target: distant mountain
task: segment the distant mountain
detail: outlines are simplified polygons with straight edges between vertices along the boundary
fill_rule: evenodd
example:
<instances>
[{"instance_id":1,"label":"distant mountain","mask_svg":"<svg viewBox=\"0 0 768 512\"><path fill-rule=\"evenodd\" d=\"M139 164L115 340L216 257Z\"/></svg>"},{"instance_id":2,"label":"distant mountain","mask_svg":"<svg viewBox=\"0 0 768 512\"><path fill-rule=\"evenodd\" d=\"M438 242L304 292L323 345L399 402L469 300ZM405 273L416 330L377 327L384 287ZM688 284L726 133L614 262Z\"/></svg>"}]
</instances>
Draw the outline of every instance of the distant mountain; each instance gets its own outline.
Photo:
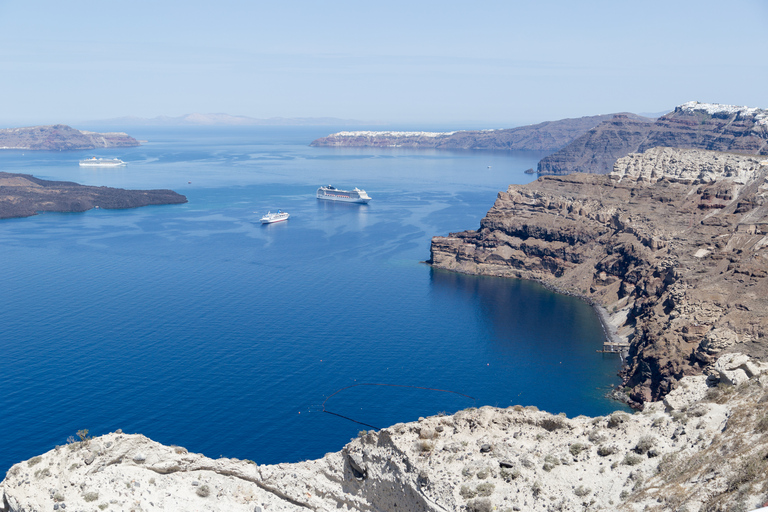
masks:
<instances>
[{"instance_id":1,"label":"distant mountain","mask_svg":"<svg viewBox=\"0 0 768 512\"><path fill-rule=\"evenodd\" d=\"M66 125L50 125L18 128L0 129L0 149L49 150L79 150L86 149L140 146L139 141L121 132L101 133L78 130Z\"/></svg>"},{"instance_id":2,"label":"distant mountain","mask_svg":"<svg viewBox=\"0 0 768 512\"><path fill-rule=\"evenodd\" d=\"M554 151L567 145L590 129L619 115L629 119L637 119L647 123L653 121L633 114L626 113L593 116L553 121L507 129L470 131L438 132L353 131L341 132L313 141L310 146L351 146L433 148L444 149L491 149L516 150Z\"/></svg>"},{"instance_id":3,"label":"distant mountain","mask_svg":"<svg viewBox=\"0 0 768 512\"><path fill-rule=\"evenodd\" d=\"M538 165L538 173L563 175L575 172L583 172L603 174L611 172L615 161L634 152L644 152L648 149L661 146L686 149L699 149L759 155L768 155L768 110L739 106L703 103L692 101L676 107L674 111L649 122L644 122L620 117L604 122L583 134L565 147L540 161Z\"/></svg>"},{"instance_id":4,"label":"distant mountain","mask_svg":"<svg viewBox=\"0 0 768 512\"><path fill-rule=\"evenodd\" d=\"M313 118L315 117L289 118L276 117L265 119L261 119L244 116L239 116L222 113L215 113L207 114L193 113L177 117L160 116L154 118L122 117L103 120L90 121L86 124L93 125L126 126L261 126L315 126L368 125L372 123L357 120L343 119L328 117Z\"/></svg>"}]
</instances>

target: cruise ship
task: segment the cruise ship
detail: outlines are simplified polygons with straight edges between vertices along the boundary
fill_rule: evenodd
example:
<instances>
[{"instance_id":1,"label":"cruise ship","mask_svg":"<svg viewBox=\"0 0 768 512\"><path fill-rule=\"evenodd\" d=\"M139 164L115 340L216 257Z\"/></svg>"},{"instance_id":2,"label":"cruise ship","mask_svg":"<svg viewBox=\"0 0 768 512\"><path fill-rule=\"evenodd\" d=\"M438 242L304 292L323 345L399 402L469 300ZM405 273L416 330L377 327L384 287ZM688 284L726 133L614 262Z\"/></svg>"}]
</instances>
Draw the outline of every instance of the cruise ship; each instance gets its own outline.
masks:
<instances>
[{"instance_id":1,"label":"cruise ship","mask_svg":"<svg viewBox=\"0 0 768 512\"><path fill-rule=\"evenodd\" d=\"M80 166L91 167L115 167L125 165L127 164L123 161L116 158L108 159L102 158L98 158L94 156L88 159L80 160L79 163Z\"/></svg>"},{"instance_id":2,"label":"cruise ship","mask_svg":"<svg viewBox=\"0 0 768 512\"><path fill-rule=\"evenodd\" d=\"M317 191L317 198L326 200L367 204L371 199L365 191L355 188L351 191L338 189L330 185L320 187Z\"/></svg>"},{"instance_id":3,"label":"cruise ship","mask_svg":"<svg viewBox=\"0 0 768 512\"><path fill-rule=\"evenodd\" d=\"M263 224L276 223L274 222L286 221L291 216L286 212L284 212L279 209L277 213L273 213L269 212L261 218L261 223Z\"/></svg>"}]
</instances>

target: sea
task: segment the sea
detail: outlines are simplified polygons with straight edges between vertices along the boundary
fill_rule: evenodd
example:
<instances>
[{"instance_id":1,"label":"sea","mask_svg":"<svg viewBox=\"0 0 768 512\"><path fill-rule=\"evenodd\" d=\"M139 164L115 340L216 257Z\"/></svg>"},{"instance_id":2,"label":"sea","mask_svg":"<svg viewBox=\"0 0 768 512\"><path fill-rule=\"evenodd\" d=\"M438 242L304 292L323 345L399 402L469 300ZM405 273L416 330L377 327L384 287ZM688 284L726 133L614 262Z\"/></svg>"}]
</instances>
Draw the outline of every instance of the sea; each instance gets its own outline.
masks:
<instances>
[{"instance_id":1,"label":"sea","mask_svg":"<svg viewBox=\"0 0 768 512\"><path fill-rule=\"evenodd\" d=\"M95 209L81 213L44 213L28 218L0 220L0 261L4 269L0 294L0 475L16 463L64 444L81 429L97 436L120 429L215 458L232 457L267 464L313 459L338 450L360 432L472 407L524 405L569 416L606 414L627 407L607 396L619 382L620 359L614 355L597 353L605 337L593 308L577 298L556 294L531 281L457 274L427 266L431 237L476 228L502 189L535 179L525 172L546 154L535 152L426 150L402 148L309 147L310 142L342 127L133 127L129 134L143 141L140 147L62 152L0 151L0 170L90 185L137 189L172 189L188 197L188 203L120 210ZM316 188L325 185L366 190L373 200L368 205L340 204L316 200ZM81 168L77 160L92 156L121 158L128 164L120 168ZM287 222L261 226L262 215L280 209L291 214Z\"/></svg>"}]
</instances>

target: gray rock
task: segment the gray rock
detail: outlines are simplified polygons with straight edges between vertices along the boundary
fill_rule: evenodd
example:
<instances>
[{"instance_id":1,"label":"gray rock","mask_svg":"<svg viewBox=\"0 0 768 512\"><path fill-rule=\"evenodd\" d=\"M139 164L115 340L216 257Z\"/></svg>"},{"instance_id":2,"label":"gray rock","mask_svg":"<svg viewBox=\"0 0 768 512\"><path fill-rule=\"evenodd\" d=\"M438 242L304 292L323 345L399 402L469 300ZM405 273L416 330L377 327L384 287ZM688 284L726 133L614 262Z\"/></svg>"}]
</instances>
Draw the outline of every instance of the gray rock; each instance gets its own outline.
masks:
<instances>
[{"instance_id":1,"label":"gray rock","mask_svg":"<svg viewBox=\"0 0 768 512\"><path fill-rule=\"evenodd\" d=\"M360 480L367 478L367 468L361 456L355 453L347 452L346 451L347 459L355 477Z\"/></svg>"}]
</instances>

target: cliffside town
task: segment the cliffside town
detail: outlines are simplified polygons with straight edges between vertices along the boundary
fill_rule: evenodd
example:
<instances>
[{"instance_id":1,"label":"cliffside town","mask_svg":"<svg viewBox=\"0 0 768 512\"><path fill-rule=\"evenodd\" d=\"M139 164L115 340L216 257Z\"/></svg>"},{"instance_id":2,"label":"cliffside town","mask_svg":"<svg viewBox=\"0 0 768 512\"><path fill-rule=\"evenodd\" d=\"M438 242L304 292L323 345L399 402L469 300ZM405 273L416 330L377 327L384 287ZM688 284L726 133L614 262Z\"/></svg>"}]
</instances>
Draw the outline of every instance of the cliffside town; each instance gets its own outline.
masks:
<instances>
[{"instance_id":1,"label":"cliffside town","mask_svg":"<svg viewBox=\"0 0 768 512\"><path fill-rule=\"evenodd\" d=\"M591 129L614 118L614 114L551 121L509 129L443 132L356 131L341 132L313 141L310 146L379 147L396 147L454 149L486 149L509 150L554 151L565 146ZM626 113L619 116L639 122L651 123L652 119Z\"/></svg>"},{"instance_id":2,"label":"cliffside town","mask_svg":"<svg viewBox=\"0 0 768 512\"><path fill-rule=\"evenodd\" d=\"M653 147L666 147L700 149L745 154L768 155L768 110L755 108L703 103L692 101L676 107L674 111L661 117L650 123L635 119L618 117L604 122L580 136L567 146L540 161L537 169L539 174L569 174L574 172L609 173L617 159L634 152L644 152Z\"/></svg>"}]
</instances>

